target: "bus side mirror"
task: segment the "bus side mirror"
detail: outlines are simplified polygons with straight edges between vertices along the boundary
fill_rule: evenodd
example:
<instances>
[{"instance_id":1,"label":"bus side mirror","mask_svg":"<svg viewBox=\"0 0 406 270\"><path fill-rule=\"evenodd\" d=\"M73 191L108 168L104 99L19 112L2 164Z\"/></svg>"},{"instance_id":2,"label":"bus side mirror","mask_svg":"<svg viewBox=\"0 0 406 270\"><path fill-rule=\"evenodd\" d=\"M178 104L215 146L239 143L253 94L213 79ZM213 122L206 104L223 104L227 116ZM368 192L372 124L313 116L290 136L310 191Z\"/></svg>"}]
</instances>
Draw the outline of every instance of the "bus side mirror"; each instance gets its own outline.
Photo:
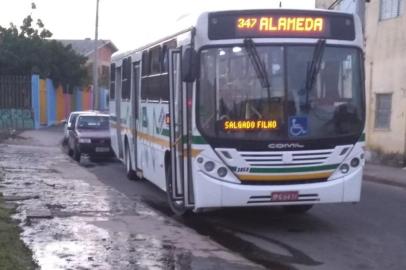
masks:
<instances>
[{"instance_id":1,"label":"bus side mirror","mask_svg":"<svg viewBox=\"0 0 406 270\"><path fill-rule=\"evenodd\" d=\"M197 76L197 54L195 50L189 47L185 49L185 50L182 57L182 81L192 83L190 82L194 82Z\"/></svg>"}]
</instances>

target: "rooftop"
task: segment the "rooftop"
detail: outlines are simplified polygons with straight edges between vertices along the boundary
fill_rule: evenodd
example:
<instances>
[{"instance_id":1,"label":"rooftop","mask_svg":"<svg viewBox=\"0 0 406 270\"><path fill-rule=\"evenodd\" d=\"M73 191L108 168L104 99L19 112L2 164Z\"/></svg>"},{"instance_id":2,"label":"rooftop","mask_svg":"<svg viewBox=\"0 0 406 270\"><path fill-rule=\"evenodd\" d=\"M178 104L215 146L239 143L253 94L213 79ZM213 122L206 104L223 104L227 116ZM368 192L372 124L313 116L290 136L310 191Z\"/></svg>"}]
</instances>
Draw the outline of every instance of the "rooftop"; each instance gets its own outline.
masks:
<instances>
[{"instance_id":1,"label":"rooftop","mask_svg":"<svg viewBox=\"0 0 406 270\"><path fill-rule=\"evenodd\" d=\"M73 50L80 54L87 57L94 52L94 40L90 39L83 39L81 40L57 40L59 41L66 46L71 45ZM114 45L112 41L108 40L98 40L98 48L101 48L105 46L110 46L113 52L113 53L117 51L118 50L116 46Z\"/></svg>"}]
</instances>

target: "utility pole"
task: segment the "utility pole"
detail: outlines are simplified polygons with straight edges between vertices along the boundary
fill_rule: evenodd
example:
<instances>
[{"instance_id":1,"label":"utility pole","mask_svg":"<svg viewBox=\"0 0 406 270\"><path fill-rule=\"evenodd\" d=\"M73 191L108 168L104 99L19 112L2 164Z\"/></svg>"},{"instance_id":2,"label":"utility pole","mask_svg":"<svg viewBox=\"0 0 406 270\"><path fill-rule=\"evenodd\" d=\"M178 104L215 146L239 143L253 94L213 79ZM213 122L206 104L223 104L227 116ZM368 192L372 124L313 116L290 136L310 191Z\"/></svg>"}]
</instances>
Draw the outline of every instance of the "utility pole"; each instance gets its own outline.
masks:
<instances>
[{"instance_id":1,"label":"utility pole","mask_svg":"<svg viewBox=\"0 0 406 270\"><path fill-rule=\"evenodd\" d=\"M93 75L93 109L97 109L99 108L99 104L98 100L99 96L98 81L98 29L99 9L99 0L96 0L96 15L95 30L94 51Z\"/></svg>"}]
</instances>

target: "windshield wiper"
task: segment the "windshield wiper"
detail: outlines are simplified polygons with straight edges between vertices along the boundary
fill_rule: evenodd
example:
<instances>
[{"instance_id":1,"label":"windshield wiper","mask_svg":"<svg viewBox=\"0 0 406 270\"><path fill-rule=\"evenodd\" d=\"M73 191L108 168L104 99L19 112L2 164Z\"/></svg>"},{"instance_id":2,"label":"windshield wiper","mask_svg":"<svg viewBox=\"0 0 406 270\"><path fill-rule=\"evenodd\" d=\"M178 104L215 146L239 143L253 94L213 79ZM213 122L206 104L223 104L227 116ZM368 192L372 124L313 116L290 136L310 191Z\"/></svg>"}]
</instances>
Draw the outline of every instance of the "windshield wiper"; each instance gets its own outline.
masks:
<instances>
[{"instance_id":1,"label":"windshield wiper","mask_svg":"<svg viewBox=\"0 0 406 270\"><path fill-rule=\"evenodd\" d=\"M268 92L270 92L269 87L270 89L270 84L268 78L266 69L263 63L260 58L255 45L251 38L247 38L245 39L244 40L244 46L248 54L248 56L253 66L257 76L261 83L261 86L268 89Z\"/></svg>"},{"instance_id":2,"label":"windshield wiper","mask_svg":"<svg viewBox=\"0 0 406 270\"><path fill-rule=\"evenodd\" d=\"M325 39L319 39L317 42L313 53L312 60L308 69L307 68L306 83L305 87L306 95L306 106L308 106L309 102L309 93L313 88L316 78L320 70L321 65L321 61L323 57L326 41Z\"/></svg>"}]
</instances>

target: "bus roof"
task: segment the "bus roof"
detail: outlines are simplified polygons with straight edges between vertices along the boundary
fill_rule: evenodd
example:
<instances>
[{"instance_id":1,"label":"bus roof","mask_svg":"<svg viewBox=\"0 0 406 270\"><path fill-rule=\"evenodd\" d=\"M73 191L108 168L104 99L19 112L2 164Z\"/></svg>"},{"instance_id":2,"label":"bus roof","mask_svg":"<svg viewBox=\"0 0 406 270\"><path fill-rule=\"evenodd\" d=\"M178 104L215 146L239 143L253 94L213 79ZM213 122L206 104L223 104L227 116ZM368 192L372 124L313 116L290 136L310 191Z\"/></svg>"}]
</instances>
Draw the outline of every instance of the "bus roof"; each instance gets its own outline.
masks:
<instances>
[{"instance_id":1,"label":"bus roof","mask_svg":"<svg viewBox=\"0 0 406 270\"><path fill-rule=\"evenodd\" d=\"M120 51L117 52L112 55L112 61L118 60L145 49L164 42L169 40L179 35L193 30L198 24L200 18L212 13L221 13L246 12L244 11L251 12L277 11L286 12L300 12L312 14L344 14L353 16L357 18L357 15L352 13L342 11L323 9L302 9L280 8L264 8L260 9L256 8L245 8L243 9L237 9L227 10L223 9L209 10L203 11L182 15L177 21L173 31L163 38L150 42L149 42L144 45L132 50Z\"/></svg>"}]
</instances>

